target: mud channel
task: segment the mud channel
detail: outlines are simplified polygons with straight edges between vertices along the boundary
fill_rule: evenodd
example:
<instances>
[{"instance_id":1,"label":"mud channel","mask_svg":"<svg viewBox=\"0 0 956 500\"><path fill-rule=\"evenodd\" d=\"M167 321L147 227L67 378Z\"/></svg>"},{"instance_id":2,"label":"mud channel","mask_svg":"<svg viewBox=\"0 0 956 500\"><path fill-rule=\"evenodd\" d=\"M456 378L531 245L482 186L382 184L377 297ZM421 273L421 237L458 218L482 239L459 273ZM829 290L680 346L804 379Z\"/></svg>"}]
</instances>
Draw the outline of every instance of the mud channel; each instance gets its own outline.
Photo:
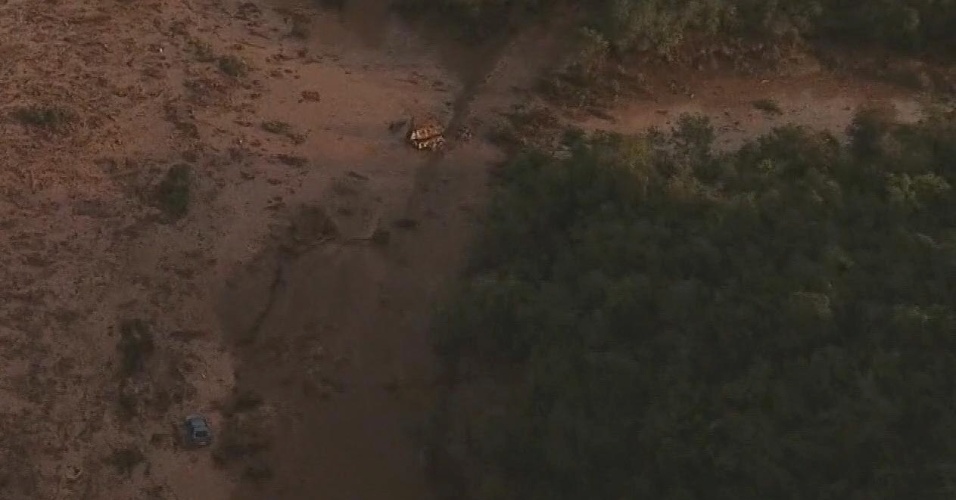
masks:
<instances>
[{"instance_id":1,"label":"mud channel","mask_svg":"<svg viewBox=\"0 0 956 500\"><path fill-rule=\"evenodd\" d=\"M435 387L434 362L428 336L428 320L458 268L474 229L474 217L484 198L487 165L498 156L494 148L478 143L461 145L452 151L420 156L408 166L412 181L396 192L382 193L365 177L366 165L358 165L318 200L347 196L363 210L374 212L363 224L348 224L327 202L293 210L288 224L279 226L270 245L234 275L223 290L218 310L236 365L236 397L226 410L220 459L243 477L235 499L279 498L336 500L433 498L424 450L416 435L419 426L427 417ZM383 2L364 0L345 3L340 12L318 14L311 29L330 43L359 43L384 51L402 47L411 30L389 14ZM458 80L459 88L446 104L449 129L473 118L472 106L505 47L503 42L468 50L446 43L430 45L436 60L465 62L445 68Z\"/></svg>"}]
</instances>

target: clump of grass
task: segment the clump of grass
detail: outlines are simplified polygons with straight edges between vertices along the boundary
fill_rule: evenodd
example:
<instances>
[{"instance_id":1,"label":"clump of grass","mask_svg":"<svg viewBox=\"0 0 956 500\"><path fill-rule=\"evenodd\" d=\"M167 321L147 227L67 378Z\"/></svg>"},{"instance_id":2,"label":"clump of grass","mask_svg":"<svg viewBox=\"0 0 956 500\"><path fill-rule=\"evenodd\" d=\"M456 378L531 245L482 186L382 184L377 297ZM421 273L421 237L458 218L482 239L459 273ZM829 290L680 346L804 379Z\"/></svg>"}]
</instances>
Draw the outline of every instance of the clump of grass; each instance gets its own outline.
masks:
<instances>
[{"instance_id":1,"label":"clump of grass","mask_svg":"<svg viewBox=\"0 0 956 500\"><path fill-rule=\"evenodd\" d=\"M189 42L190 49L199 62L212 62L216 60L216 57L212 47L209 43L200 40L192 39Z\"/></svg>"},{"instance_id":2,"label":"clump of grass","mask_svg":"<svg viewBox=\"0 0 956 500\"><path fill-rule=\"evenodd\" d=\"M160 208L165 214L175 220L185 216L189 208L191 193L191 167L186 164L177 164L169 169L157 189L157 201Z\"/></svg>"},{"instance_id":3,"label":"clump of grass","mask_svg":"<svg viewBox=\"0 0 956 500\"><path fill-rule=\"evenodd\" d=\"M121 449L114 450L105 461L116 469L117 472L125 476L130 476L135 467L144 462L146 457L137 447L131 445Z\"/></svg>"},{"instance_id":4,"label":"clump of grass","mask_svg":"<svg viewBox=\"0 0 956 500\"><path fill-rule=\"evenodd\" d=\"M141 319L125 320L120 326L120 337L118 346L121 356L120 374L125 377L130 377L143 371L146 362L153 353L155 348L151 332L147 323Z\"/></svg>"},{"instance_id":5,"label":"clump of grass","mask_svg":"<svg viewBox=\"0 0 956 500\"><path fill-rule=\"evenodd\" d=\"M279 154L275 156L276 160L286 165L294 167L303 167L308 165L308 159L300 156L295 155L283 154Z\"/></svg>"},{"instance_id":6,"label":"clump of grass","mask_svg":"<svg viewBox=\"0 0 956 500\"><path fill-rule=\"evenodd\" d=\"M780 106L775 100L771 99L759 99L752 102L753 107L768 114L773 115L783 115L783 110Z\"/></svg>"},{"instance_id":7,"label":"clump of grass","mask_svg":"<svg viewBox=\"0 0 956 500\"><path fill-rule=\"evenodd\" d=\"M244 76L248 73L248 67L244 61L238 57L233 55L229 55L227 56L223 56L218 59L218 67L223 73L231 77L236 78Z\"/></svg>"},{"instance_id":8,"label":"clump of grass","mask_svg":"<svg viewBox=\"0 0 956 500\"><path fill-rule=\"evenodd\" d=\"M192 118L185 116L175 107L171 105L167 105L165 108L165 118L173 125L176 130L185 136L194 139L199 139L199 130Z\"/></svg>"},{"instance_id":9,"label":"clump of grass","mask_svg":"<svg viewBox=\"0 0 956 500\"><path fill-rule=\"evenodd\" d=\"M289 123L281 121L266 121L261 124L261 128L268 133L285 136L291 140L293 144L299 145L305 142L306 136L303 134L295 132L293 128Z\"/></svg>"},{"instance_id":10,"label":"clump of grass","mask_svg":"<svg viewBox=\"0 0 956 500\"><path fill-rule=\"evenodd\" d=\"M308 16L301 14L294 14L291 19L292 24L290 34L293 37L299 39L308 39L311 33L311 21Z\"/></svg>"},{"instance_id":11,"label":"clump of grass","mask_svg":"<svg viewBox=\"0 0 956 500\"><path fill-rule=\"evenodd\" d=\"M44 105L31 105L18 108L13 111L12 115L14 119L24 125L47 130L61 132L66 130L70 124L76 117L75 113L69 109L60 106Z\"/></svg>"},{"instance_id":12,"label":"clump of grass","mask_svg":"<svg viewBox=\"0 0 956 500\"><path fill-rule=\"evenodd\" d=\"M550 142L549 137L560 129L560 120L551 110L545 107L527 108L519 107L507 115L507 123L491 132L490 140L506 148L514 150L524 147L538 147Z\"/></svg>"},{"instance_id":13,"label":"clump of grass","mask_svg":"<svg viewBox=\"0 0 956 500\"><path fill-rule=\"evenodd\" d=\"M270 133L280 135L288 135L292 133L292 127L289 123L280 121L268 121L261 124L262 129Z\"/></svg>"}]
</instances>

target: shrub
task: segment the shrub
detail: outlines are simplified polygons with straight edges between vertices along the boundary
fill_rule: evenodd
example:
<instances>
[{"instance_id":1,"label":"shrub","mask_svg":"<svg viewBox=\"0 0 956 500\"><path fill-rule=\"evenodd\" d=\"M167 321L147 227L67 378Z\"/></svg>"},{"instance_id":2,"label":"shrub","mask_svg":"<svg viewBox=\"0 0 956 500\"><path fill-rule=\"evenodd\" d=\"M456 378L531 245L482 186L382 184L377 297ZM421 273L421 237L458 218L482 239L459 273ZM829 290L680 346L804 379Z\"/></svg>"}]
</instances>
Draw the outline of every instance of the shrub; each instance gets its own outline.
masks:
<instances>
[{"instance_id":1,"label":"shrub","mask_svg":"<svg viewBox=\"0 0 956 500\"><path fill-rule=\"evenodd\" d=\"M938 116L920 125L888 124L865 110L853 125L854 145L844 147L831 135L786 126L727 155L712 151L713 131L704 119L683 118L677 130L635 138L607 135L569 138L570 159L532 151L518 156L503 169L468 279L458 299L449 304L435 328L439 351L455 381L447 412L436 415L448 461L462 463L470 499L584 499L953 498L950 461L956 449L956 403L949 395L956 372L956 268L955 119Z\"/></svg>"},{"instance_id":2,"label":"shrub","mask_svg":"<svg viewBox=\"0 0 956 500\"><path fill-rule=\"evenodd\" d=\"M188 213L191 196L191 167L186 164L177 164L169 169L157 188L157 199L159 206L166 215L172 219L179 219Z\"/></svg>"}]
</instances>

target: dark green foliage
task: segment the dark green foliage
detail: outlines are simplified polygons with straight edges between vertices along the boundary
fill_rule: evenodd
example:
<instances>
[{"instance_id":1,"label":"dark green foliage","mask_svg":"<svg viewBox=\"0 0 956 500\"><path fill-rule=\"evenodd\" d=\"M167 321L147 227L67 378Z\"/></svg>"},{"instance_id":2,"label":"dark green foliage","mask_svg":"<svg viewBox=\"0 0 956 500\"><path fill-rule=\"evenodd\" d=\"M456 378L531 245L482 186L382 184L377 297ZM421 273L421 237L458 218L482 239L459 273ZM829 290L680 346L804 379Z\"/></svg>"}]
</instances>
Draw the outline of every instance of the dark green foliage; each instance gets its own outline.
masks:
<instances>
[{"instance_id":1,"label":"dark green foliage","mask_svg":"<svg viewBox=\"0 0 956 500\"><path fill-rule=\"evenodd\" d=\"M513 21L518 19L527 20L552 8L555 3L547 0L443 0L439 1L427 0L396 0L395 4L402 10L406 12L430 14L440 19L442 25L447 26L451 32L468 39L481 39L501 32L512 26Z\"/></svg>"},{"instance_id":2,"label":"dark green foliage","mask_svg":"<svg viewBox=\"0 0 956 500\"><path fill-rule=\"evenodd\" d=\"M576 6L582 11L584 22L620 50L640 49L666 52L680 43L689 33L776 37L796 35L807 39L818 38L851 43L864 43L909 50L932 48L956 49L956 0L876 0L863 3L847 0L801 0L788 2L752 0L569 0L562 2L547 2L540 0L446 0L427 2L420 0L402 0L404 5L455 16L457 22L474 32L483 33L508 26L508 20L527 19L529 14L539 14L560 5Z\"/></svg>"},{"instance_id":3,"label":"dark green foliage","mask_svg":"<svg viewBox=\"0 0 956 500\"><path fill-rule=\"evenodd\" d=\"M759 99L752 102L755 108L769 115L779 115L783 114L783 111L779 104L774 100L770 99Z\"/></svg>"},{"instance_id":4,"label":"dark green foliage","mask_svg":"<svg viewBox=\"0 0 956 500\"><path fill-rule=\"evenodd\" d=\"M713 132L705 119L684 118L676 131L637 138L606 136L572 139L572 158L560 161L540 153L525 154L504 167L481 246L461 297L448 308L437 327L438 346L455 381L440 440L451 458L463 464L470 496L480 499L656 499L956 499L956 315L956 163L956 120L936 117L920 125L897 125L867 110L851 128L853 145L844 147L832 136L792 127L779 129L729 155L712 152Z\"/></svg>"},{"instance_id":5,"label":"dark green foliage","mask_svg":"<svg viewBox=\"0 0 956 500\"><path fill-rule=\"evenodd\" d=\"M169 169L157 189L157 198L159 206L167 216L175 220L185 216L189 208L191 189L191 167L186 164L177 164Z\"/></svg>"}]
</instances>

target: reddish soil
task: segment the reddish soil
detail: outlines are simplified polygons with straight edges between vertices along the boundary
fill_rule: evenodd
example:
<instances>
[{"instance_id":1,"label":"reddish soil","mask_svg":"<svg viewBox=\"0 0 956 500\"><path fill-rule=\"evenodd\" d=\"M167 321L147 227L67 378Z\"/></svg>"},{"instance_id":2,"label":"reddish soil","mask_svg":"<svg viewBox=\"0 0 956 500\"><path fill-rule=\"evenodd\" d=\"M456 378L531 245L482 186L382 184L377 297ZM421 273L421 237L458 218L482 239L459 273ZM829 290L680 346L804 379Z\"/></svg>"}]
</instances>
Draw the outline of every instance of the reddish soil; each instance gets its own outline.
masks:
<instances>
[{"instance_id":1,"label":"reddish soil","mask_svg":"<svg viewBox=\"0 0 956 500\"><path fill-rule=\"evenodd\" d=\"M483 138L515 103L537 102L527 92L561 41L542 32L528 33L510 43L467 49L421 36L386 16L380 2L359 0L339 14L295 4L169 0L143 3L10 0L0 5L2 72L0 138L2 301L0 320L0 499L420 499L433 497L415 431L427 414L436 383L426 325L457 273L487 196L487 170L503 154ZM841 130L855 106L871 99L893 99L905 113L916 116L916 101L894 89L819 73L791 81L688 80L696 96L671 96L622 104L602 118L574 118L580 126L630 132L667 125L682 111L712 114L728 145L788 121ZM388 124L428 113L474 130L474 137L436 155L412 150ZM187 215L174 221L157 209L155 189L170 166L188 164L193 172ZM218 440L211 449L186 451L178 443L178 422L193 411L208 415ZM149 327L153 347L138 346L139 363L124 364L121 324L137 318ZM776 99L784 113L771 119L753 108L753 99Z\"/></svg>"}]
</instances>

